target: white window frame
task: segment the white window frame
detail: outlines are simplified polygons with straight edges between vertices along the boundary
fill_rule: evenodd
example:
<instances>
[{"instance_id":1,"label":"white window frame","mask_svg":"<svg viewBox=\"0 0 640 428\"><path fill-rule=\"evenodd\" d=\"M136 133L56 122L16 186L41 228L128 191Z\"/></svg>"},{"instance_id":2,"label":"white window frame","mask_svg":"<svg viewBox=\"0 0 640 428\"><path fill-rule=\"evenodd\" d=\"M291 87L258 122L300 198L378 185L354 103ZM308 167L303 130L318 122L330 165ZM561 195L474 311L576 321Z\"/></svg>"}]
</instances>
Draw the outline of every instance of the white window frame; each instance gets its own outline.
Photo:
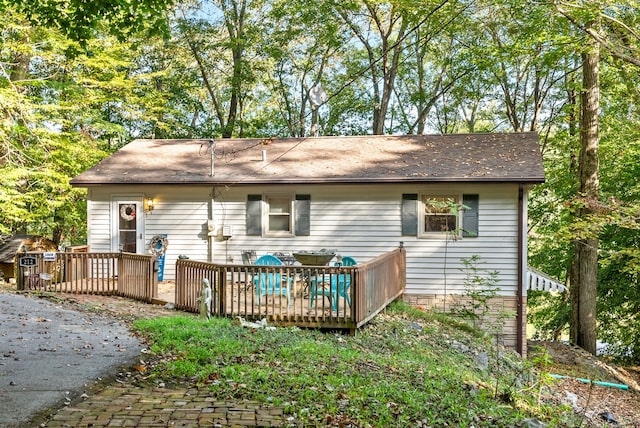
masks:
<instances>
[{"instance_id":1,"label":"white window frame","mask_svg":"<svg viewBox=\"0 0 640 428\"><path fill-rule=\"evenodd\" d=\"M294 211L295 207L295 195L292 194L274 193L272 194L265 194L263 197L264 208L263 213L263 232L265 236L286 237L291 237L295 236L295 225L294 221L295 215ZM276 230L272 231L270 228L270 220L272 215L275 216L283 216L288 215L289 219L289 231ZM271 213L271 201L274 199L288 199L289 212L283 214Z\"/></svg>"},{"instance_id":2,"label":"white window frame","mask_svg":"<svg viewBox=\"0 0 640 428\"><path fill-rule=\"evenodd\" d=\"M425 193L423 194L419 194L419 208L418 231L418 236L422 238L436 238L440 239L450 237L457 237L461 236L462 228L462 213L461 210L455 219L455 229L444 231L425 231L427 213L425 201L429 199L452 199L452 201L460 207L462 203L462 195L454 193L443 193L441 194ZM455 215L454 213L446 215Z\"/></svg>"}]
</instances>

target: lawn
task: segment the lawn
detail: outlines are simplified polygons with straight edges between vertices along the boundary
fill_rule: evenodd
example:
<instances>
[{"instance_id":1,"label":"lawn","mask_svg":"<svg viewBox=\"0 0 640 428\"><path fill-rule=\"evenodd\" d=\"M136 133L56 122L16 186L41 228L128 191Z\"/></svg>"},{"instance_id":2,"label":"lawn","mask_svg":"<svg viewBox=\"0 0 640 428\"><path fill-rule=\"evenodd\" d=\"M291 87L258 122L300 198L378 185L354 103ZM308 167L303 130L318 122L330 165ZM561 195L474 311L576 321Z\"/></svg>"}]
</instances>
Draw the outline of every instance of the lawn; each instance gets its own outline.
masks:
<instances>
[{"instance_id":1,"label":"lawn","mask_svg":"<svg viewBox=\"0 0 640 428\"><path fill-rule=\"evenodd\" d=\"M534 375L528 362L497 346L495 338L486 337L454 320L395 303L354 336L295 328L257 329L242 327L239 322L220 318L205 320L191 316L180 316L140 320L134 325L149 342L149 365L147 381L166 384L179 383L206 385L217 400L254 400L264 404L284 408L290 423L297 426L475 426L514 426L532 417L552 425L570 425L571 413L538 402L538 393L547 380Z\"/></svg>"}]
</instances>

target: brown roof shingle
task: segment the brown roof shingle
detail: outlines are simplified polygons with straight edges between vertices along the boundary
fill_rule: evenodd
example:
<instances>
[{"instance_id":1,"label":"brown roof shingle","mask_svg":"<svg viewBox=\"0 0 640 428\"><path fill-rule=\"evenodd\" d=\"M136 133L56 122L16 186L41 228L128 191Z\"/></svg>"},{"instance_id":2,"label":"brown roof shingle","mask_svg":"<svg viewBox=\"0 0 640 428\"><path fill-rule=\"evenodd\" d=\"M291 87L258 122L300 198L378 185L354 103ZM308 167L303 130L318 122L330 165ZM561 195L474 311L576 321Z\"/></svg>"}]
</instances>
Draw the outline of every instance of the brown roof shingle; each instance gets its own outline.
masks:
<instances>
[{"instance_id":1,"label":"brown roof shingle","mask_svg":"<svg viewBox=\"0 0 640 428\"><path fill-rule=\"evenodd\" d=\"M481 134L331 137L266 139L216 139L213 160L213 176L210 171L212 162L209 140L135 140L70 181L73 185L82 187L106 184L234 184L289 183L456 182L506 182L539 183L545 181L537 133L524 133L493 133Z\"/></svg>"}]
</instances>

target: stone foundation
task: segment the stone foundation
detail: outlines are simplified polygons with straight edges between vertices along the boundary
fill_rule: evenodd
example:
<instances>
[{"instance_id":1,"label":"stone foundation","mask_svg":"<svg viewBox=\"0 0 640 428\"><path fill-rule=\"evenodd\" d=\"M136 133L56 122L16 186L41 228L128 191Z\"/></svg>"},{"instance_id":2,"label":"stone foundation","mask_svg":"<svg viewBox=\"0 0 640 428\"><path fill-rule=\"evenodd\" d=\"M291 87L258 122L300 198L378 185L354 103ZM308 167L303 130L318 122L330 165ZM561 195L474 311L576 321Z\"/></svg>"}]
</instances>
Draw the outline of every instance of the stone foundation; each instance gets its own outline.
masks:
<instances>
[{"instance_id":1,"label":"stone foundation","mask_svg":"<svg viewBox=\"0 0 640 428\"><path fill-rule=\"evenodd\" d=\"M502 331L496 335L502 345L517 352L517 337L518 333L517 318L517 298L513 296L498 296L488 300L489 311L477 310L476 313L478 326L487 329L499 329ZM473 301L466 295L430 295L404 294L403 301L415 307L449 313L458 311L462 308L471 309ZM523 349L522 356L526 358L526 311L524 312L521 329ZM526 297L523 302L526 309Z\"/></svg>"}]
</instances>

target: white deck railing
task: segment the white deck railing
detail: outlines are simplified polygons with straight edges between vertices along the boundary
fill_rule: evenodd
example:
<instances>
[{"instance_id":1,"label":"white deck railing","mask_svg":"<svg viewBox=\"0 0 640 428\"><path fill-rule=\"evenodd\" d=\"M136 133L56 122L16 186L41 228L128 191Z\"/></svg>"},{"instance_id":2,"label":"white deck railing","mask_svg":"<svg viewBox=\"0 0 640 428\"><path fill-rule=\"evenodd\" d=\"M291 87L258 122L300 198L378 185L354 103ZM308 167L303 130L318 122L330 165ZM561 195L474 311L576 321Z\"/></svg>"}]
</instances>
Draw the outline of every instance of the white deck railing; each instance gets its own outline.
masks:
<instances>
[{"instance_id":1,"label":"white deck railing","mask_svg":"<svg viewBox=\"0 0 640 428\"><path fill-rule=\"evenodd\" d=\"M527 289L534 291L563 292L568 291L567 287L559 282L555 279L548 275L528 265L527 270Z\"/></svg>"}]
</instances>

